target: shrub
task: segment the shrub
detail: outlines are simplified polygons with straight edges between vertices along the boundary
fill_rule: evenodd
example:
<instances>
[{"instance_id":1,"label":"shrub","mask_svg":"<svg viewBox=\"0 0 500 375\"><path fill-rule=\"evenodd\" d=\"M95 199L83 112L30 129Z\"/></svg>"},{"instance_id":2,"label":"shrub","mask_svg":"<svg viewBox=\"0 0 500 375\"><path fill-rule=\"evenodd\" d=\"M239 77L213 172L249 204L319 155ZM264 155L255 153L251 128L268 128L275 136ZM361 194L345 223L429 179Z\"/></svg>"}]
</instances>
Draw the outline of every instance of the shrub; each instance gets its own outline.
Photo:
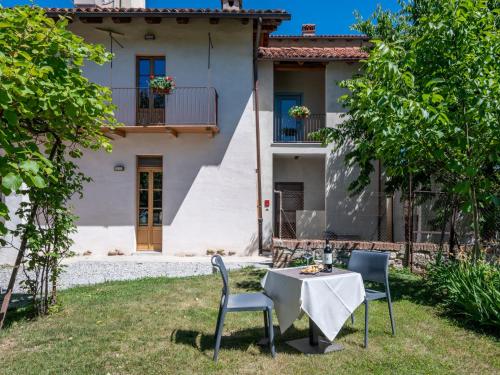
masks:
<instances>
[{"instance_id":1,"label":"shrub","mask_svg":"<svg viewBox=\"0 0 500 375\"><path fill-rule=\"evenodd\" d=\"M473 262L467 259L463 260L450 260L446 261L439 257L429 268L428 279L433 291L449 312L465 319L468 323L472 323L483 327L500 328L500 264L493 264L482 261Z\"/></svg>"},{"instance_id":2,"label":"shrub","mask_svg":"<svg viewBox=\"0 0 500 375\"><path fill-rule=\"evenodd\" d=\"M305 266L309 264L314 264L314 262L312 261L308 262L305 258L301 257L300 258L296 258L292 260L289 264L289 267L296 267Z\"/></svg>"}]
</instances>

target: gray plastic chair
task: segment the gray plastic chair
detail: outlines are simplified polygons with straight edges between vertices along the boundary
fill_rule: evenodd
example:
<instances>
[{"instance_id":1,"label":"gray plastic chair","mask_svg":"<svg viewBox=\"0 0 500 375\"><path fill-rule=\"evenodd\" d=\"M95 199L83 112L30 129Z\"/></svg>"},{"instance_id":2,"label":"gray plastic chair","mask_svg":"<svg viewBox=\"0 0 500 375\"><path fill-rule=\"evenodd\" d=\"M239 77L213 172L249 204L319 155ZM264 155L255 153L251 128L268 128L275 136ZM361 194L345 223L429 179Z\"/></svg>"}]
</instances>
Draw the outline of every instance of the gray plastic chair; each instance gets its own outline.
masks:
<instances>
[{"instance_id":1,"label":"gray plastic chair","mask_svg":"<svg viewBox=\"0 0 500 375\"><path fill-rule=\"evenodd\" d=\"M366 297L364 302L365 306L365 328L364 345L366 349L368 345L368 317L369 309L368 305L370 301L387 298L392 331L392 335L395 335L395 326L392 308L392 303L390 293L388 278L389 252L375 252L354 250L351 254L348 265L348 269L361 274L364 282L369 281L384 284L385 292L378 291L370 289L366 289ZM351 315L352 324L354 324L354 315Z\"/></svg>"},{"instance_id":2,"label":"gray plastic chair","mask_svg":"<svg viewBox=\"0 0 500 375\"><path fill-rule=\"evenodd\" d=\"M215 254L211 259L211 264L219 270L223 280L223 285L219 311L215 333L214 361L217 361L222 335L225 316L227 312L254 311L263 311L265 331L265 336L268 340L269 344L269 348L273 357L275 357L274 334L272 319L273 301L268 297L262 293L229 294L229 283L227 271L221 256Z\"/></svg>"}]
</instances>

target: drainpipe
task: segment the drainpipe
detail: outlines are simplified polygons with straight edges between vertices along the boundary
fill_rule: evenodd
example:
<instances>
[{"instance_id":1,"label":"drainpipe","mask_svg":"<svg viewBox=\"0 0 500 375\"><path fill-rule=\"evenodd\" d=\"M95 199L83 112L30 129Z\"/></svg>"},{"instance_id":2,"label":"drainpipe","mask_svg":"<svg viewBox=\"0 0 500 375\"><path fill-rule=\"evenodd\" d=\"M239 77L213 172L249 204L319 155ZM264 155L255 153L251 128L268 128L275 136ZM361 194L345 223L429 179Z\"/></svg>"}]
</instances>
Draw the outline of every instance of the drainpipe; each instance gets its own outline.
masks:
<instances>
[{"instance_id":1,"label":"drainpipe","mask_svg":"<svg viewBox=\"0 0 500 375\"><path fill-rule=\"evenodd\" d=\"M255 120L256 132L256 162L257 184L257 209L258 231L258 243L259 255L261 255L263 250L263 235L262 196L261 167L260 135L259 109L258 90L258 67L257 63L258 55L258 50L260 42L262 25L262 18L259 16L257 23L257 29L254 48L253 59L253 79L254 83L253 88Z\"/></svg>"},{"instance_id":2,"label":"drainpipe","mask_svg":"<svg viewBox=\"0 0 500 375\"><path fill-rule=\"evenodd\" d=\"M377 240L381 242L381 234L382 218L381 213L382 215L382 182L381 161L377 159L377 205L378 209L377 222Z\"/></svg>"}]
</instances>

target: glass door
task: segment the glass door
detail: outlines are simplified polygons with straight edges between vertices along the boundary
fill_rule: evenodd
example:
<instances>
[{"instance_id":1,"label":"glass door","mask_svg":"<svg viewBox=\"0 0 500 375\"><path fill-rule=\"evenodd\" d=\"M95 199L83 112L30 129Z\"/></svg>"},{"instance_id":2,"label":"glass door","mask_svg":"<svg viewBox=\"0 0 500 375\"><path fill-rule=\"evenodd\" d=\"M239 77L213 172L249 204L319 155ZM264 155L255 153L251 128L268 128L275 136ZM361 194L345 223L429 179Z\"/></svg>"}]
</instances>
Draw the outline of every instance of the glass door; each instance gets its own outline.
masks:
<instances>
[{"instance_id":1,"label":"glass door","mask_svg":"<svg viewBox=\"0 0 500 375\"><path fill-rule=\"evenodd\" d=\"M165 95L154 94L149 86L149 82L152 76L157 77L165 77L166 69L165 57L137 57L137 114L136 121L138 125L159 124L165 124Z\"/></svg>"},{"instance_id":2,"label":"glass door","mask_svg":"<svg viewBox=\"0 0 500 375\"><path fill-rule=\"evenodd\" d=\"M137 211L137 251L143 250L158 251L162 250L162 218L163 214L162 205L163 200L162 191L162 186L163 174L161 168L157 167L138 167L138 190L137 194L138 198Z\"/></svg>"},{"instance_id":3,"label":"glass door","mask_svg":"<svg viewBox=\"0 0 500 375\"><path fill-rule=\"evenodd\" d=\"M301 105L302 101L302 96L299 94L278 94L275 99L275 118L274 141L277 142L298 142L303 139L302 134L303 130L302 121L294 119L288 115L289 109L294 106Z\"/></svg>"}]
</instances>

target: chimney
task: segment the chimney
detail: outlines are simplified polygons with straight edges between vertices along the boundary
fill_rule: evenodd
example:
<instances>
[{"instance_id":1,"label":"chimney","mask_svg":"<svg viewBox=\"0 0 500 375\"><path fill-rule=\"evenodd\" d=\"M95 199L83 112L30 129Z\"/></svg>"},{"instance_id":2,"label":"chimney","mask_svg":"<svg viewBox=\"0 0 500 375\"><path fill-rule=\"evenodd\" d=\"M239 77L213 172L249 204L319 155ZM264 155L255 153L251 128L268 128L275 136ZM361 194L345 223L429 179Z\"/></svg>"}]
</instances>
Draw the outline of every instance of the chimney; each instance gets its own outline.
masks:
<instances>
[{"instance_id":1,"label":"chimney","mask_svg":"<svg viewBox=\"0 0 500 375\"><path fill-rule=\"evenodd\" d=\"M221 4L222 10L235 11L239 11L243 8L242 4L243 0L221 0Z\"/></svg>"},{"instance_id":2,"label":"chimney","mask_svg":"<svg viewBox=\"0 0 500 375\"><path fill-rule=\"evenodd\" d=\"M302 27L302 36L315 36L316 34L316 25L314 24L303 24Z\"/></svg>"}]
</instances>

